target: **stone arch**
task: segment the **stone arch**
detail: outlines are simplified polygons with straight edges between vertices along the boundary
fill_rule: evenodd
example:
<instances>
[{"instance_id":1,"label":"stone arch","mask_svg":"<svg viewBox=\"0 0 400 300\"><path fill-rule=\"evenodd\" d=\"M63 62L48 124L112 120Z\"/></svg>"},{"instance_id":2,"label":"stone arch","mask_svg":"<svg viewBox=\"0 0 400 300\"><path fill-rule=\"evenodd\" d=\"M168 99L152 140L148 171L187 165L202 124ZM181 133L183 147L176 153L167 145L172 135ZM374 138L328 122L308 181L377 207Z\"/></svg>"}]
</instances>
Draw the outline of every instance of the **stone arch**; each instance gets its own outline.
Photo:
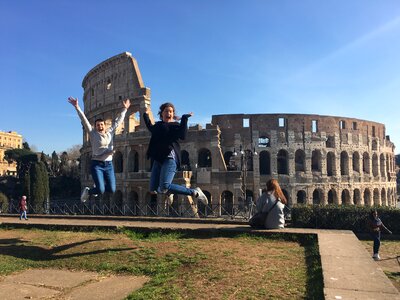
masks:
<instances>
[{"instance_id":1,"label":"stone arch","mask_svg":"<svg viewBox=\"0 0 400 300\"><path fill-rule=\"evenodd\" d=\"M146 195L146 205L145 209L146 215L150 216L154 216L157 215L158 211L158 207L157 194L151 194L149 191Z\"/></svg>"},{"instance_id":2,"label":"stone arch","mask_svg":"<svg viewBox=\"0 0 400 300\"><path fill-rule=\"evenodd\" d=\"M331 151L327 153L327 176L333 176L336 172L336 163L335 156L334 152Z\"/></svg>"},{"instance_id":3,"label":"stone arch","mask_svg":"<svg viewBox=\"0 0 400 300\"><path fill-rule=\"evenodd\" d=\"M331 188L328 193L328 204L337 204L338 202L336 190L333 188Z\"/></svg>"},{"instance_id":4,"label":"stone arch","mask_svg":"<svg viewBox=\"0 0 400 300\"><path fill-rule=\"evenodd\" d=\"M377 151L378 149L378 145L376 140L374 139L371 144L371 147L373 151Z\"/></svg>"},{"instance_id":5,"label":"stone arch","mask_svg":"<svg viewBox=\"0 0 400 300\"><path fill-rule=\"evenodd\" d=\"M378 176L379 175L378 164L378 157L376 153L375 152L372 156L372 173L374 177Z\"/></svg>"},{"instance_id":6,"label":"stone arch","mask_svg":"<svg viewBox=\"0 0 400 300\"><path fill-rule=\"evenodd\" d=\"M347 152L346 151L342 151L340 155L340 163L341 175L349 175L349 157Z\"/></svg>"},{"instance_id":7,"label":"stone arch","mask_svg":"<svg viewBox=\"0 0 400 300\"><path fill-rule=\"evenodd\" d=\"M348 205L352 204L351 202L351 198L350 193L348 189L343 189L342 192L341 197L341 201L342 205Z\"/></svg>"},{"instance_id":8,"label":"stone arch","mask_svg":"<svg viewBox=\"0 0 400 300\"><path fill-rule=\"evenodd\" d=\"M278 174L289 174L288 169L288 153L286 150L282 149L280 150L279 151L277 157L277 168Z\"/></svg>"},{"instance_id":9,"label":"stone arch","mask_svg":"<svg viewBox=\"0 0 400 300\"><path fill-rule=\"evenodd\" d=\"M369 189L367 187L364 191L364 202L365 206L371 206L371 193Z\"/></svg>"},{"instance_id":10,"label":"stone arch","mask_svg":"<svg viewBox=\"0 0 400 300\"><path fill-rule=\"evenodd\" d=\"M208 200L208 204L206 205L202 203L204 202L199 201L197 202L198 212L200 217L205 217L212 214L212 201L211 194L209 191L205 190L203 190L203 192L206 196Z\"/></svg>"},{"instance_id":11,"label":"stone arch","mask_svg":"<svg viewBox=\"0 0 400 300\"><path fill-rule=\"evenodd\" d=\"M140 211L139 204L139 197L137 192L135 191L130 191L128 194L128 199L127 204L128 210L128 214L135 215L139 215Z\"/></svg>"},{"instance_id":12,"label":"stone arch","mask_svg":"<svg viewBox=\"0 0 400 300\"><path fill-rule=\"evenodd\" d=\"M322 158L321 151L317 149L312 151L312 171L315 172L321 172L322 168L322 161L321 163Z\"/></svg>"},{"instance_id":13,"label":"stone arch","mask_svg":"<svg viewBox=\"0 0 400 300\"><path fill-rule=\"evenodd\" d=\"M322 189L316 188L313 193L313 204L316 205L323 204L324 202L324 197Z\"/></svg>"},{"instance_id":14,"label":"stone arch","mask_svg":"<svg viewBox=\"0 0 400 300\"><path fill-rule=\"evenodd\" d=\"M213 166L212 165L212 159L211 152L209 149L203 148L198 151L198 167L204 168Z\"/></svg>"},{"instance_id":15,"label":"stone arch","mask_svg":"<svg viewBox=\"0 0 400 300\"><path fill-rule=\"evenodd\" d=\"M300 204L305 204L307 203L306 192L303 190L299 190L297 193L296 197L297 199L297 203Z\"/></svg>"},{"instance_id":16,"label":"stone arch","mask_svg":"<svg viewBox=\"0 0 400 300\"><path fill-rule=\"evenodd\" d=\"M366 174L370 174L370 158L368 152L364 152L363 157L363 173Z\"/></svg>"},{"instance_id":17,"label":"stone arch","mask_svg":"<svg viewBox=\"0 0 400 300\"><path fill-rule=\"evenodd\" d=\"M298 172L305 172L305 154L304 150L300 149L297 149L295 153L295 171Z\"/></svg>"},{"instance_id":18,"label":"stone arch","mask_svg":"<svg viewBox=\"0 0 400 300\"><path fill-rule=\"evenodd\" d=\"M222 215L227 215L225 214L232 215L233 215L233 193L229 191L225 190L226 191L223 191L221 195L221 199Z\"/></svg>"},{"instance_id":19,"label":"stone arch","mask_svg":"<svg viewBox=\"0 0 400 300\"><path fill-rule=\"evenodd\" d=\"M383 206L387 206L388 205L386 199L386 193L385 188L382 188L381 193L381 202Z\"/></svg>"},{"instance_id":20,"label":"stone arch","mask_svg":"<svg viewBox=\"0 0 400 300\"><path fill-rule=\"evenodd\" d=\"M184 150L182 150L181 153L181 169L184 170L191 170L190 160L189 153L188 151Z\"/></svg>"},{"instance_id":21,"label":"stone arch","mask_svg":"<svg viewBox=\"0 0 400 300\"><path fill-rule=\"evenodd\" d=\"M357 152L353 152L352 159L352 165L353 171L360 173L360 154Z\"/></svg>"},{"instance_id":22,"label":"stone arch","mask_svg":"<svg viewBox=\"0 0 400 300\"><path fill-rule=\"evenodd\" d=\"M139 170L139 155L137 151L133 150L131 150L128 156L128 172L138 172Z\"/></svg>"},{"instance_id":23,"label":"stone arch","mask_svg":"<svg viewBox=\"0 0 400 300\"><path fill-rule=\"evenodd\" d=\"M378 188L375 188L373 191L373 204L377 206L381 205L380 204L380 194Z\"/></svg>"},{"instance_id":24,"label":"stone arch","mask_svg":"<svg viewBox=\"0 0 400 300\"><path fill-rule=\"evenodd\" d=\"M359 189L354 189L353 194L353 201L355 205L362 205L362 202L361 193Z\"/></svg>"},{"instance_id":25,"label":"stone arch","mask_svg":"<svg viewBox=\"0 0 400 300\"><path fill-rule=\"evenodd\" d=\"M123 171L123 157L122 153L118 150L114 153L113 157L114 171L116 173L122 173Z\"/></svg>"},{"instance_id":26,"label":"stone arch","mask_svg":"<svg viewBox=\"0 0 400 300\"><path fill-rule=\"evenodd\" d=\"M124 210L123 207L123 195L121 191L120 190L116 190L116 191L113 195L113 203L115 207L114 214L118 215L122 215Z\"/></svg>"},{"instance_id":27,"label":"stone arch","mask_svg":"<svg viewBox=\"0 0 400 300\"><path fill-rule=\"evenodd\" d=\"M390 172L391 171L390 168L390 163L389 154L386 154L386 172Z\"/></svg>"},{"instance_id":28,"label":"stone arch","mask_svg":"<svg viewBox=\"0 0 400 300\"><path fill-rule=\"evenodd\" d=\"M259 157L259 161L260 175L270 175L271 173L271 163L270 154L269 152L264 150L265 151L261 151Z\"/></svg>"},{"instance_id":29,"label":"stone arch","mask_svg":"<svg viewBox=\"0 0 400 300\"><path fill-rule=\"evenodd\" d=\"M380 156L380 176L382 177L386 177L385 170L385 157L383 153Z\"/></svg>"}]
</instances>

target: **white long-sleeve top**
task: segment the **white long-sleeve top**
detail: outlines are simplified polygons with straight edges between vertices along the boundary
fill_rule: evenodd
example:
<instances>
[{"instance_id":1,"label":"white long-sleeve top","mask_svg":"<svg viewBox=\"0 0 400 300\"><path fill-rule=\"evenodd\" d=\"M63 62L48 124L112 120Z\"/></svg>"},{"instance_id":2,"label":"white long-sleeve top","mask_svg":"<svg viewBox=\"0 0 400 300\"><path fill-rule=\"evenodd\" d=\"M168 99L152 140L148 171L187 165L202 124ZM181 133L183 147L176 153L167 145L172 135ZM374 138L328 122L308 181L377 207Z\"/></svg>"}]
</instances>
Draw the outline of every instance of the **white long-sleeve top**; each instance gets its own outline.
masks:
<instances>
[{"instance_id":1,"label":"white long-sleeve top","mask_svg":"<svg viewBox=\"0 0 400 300\"><path fill-rule=\"evenodd\" d=\"M95 129L91 125L82 110L81 110L79 106L76 109L79 117L84 127L89 134L89 138L91 143L92 151L92 160L107 161L112 161L113 149L113 139L115 132L118 127L123 121L125 117L127 110L128 109L124 108L118 117L114 121L111 127L106 130L105 133L100 133Z\"/></svg>"}]
</instances>

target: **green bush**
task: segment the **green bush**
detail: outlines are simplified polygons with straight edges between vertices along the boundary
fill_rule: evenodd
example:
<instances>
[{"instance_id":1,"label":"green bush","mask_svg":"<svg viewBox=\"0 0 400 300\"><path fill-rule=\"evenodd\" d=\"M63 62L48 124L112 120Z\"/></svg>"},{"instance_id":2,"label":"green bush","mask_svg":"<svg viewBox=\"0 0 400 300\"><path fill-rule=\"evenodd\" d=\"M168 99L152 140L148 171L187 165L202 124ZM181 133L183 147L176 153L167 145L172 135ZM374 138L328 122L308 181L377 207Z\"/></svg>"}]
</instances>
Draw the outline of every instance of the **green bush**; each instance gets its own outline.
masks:
<instances>
[{"instance_id":1,"label":"green bush","mask_svg":"<svg viewBox=\"0 0 400 300\"><path fill-rule=\"evenodd\" d=\"M351 230L356 233L367 232L368 230L366 225L368 216L372 209L376 209L381 220L389 229L395 233L400 233L400 210L395 208L385 207L346 206L330 205L325 206L313 205L298 205L291 208L291 221L292 227L328 229L334 229Z\"/></svg>"}]
</instances>

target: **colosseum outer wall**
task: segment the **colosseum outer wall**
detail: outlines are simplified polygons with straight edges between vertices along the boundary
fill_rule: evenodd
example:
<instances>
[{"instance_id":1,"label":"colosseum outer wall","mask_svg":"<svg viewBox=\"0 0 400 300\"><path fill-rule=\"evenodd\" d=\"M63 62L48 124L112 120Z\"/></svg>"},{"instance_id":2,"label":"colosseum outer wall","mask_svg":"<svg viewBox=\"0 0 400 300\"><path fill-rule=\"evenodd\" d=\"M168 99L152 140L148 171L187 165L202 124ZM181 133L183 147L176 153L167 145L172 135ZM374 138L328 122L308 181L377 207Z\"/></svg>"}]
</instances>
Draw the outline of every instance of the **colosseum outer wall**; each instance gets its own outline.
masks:
<instances>
[{"instance_id":1,"label":"colosseum outer wall","mask_svg":"<svg viewBox=\"0 0 400 300\"><path fill-rule=\"evenodd\" d=\"M300 114L228 114L212 116L212 121L203 128L199 125L189 127L187 139L181 142L183 167L176 175L175 182L189 186L200 186L211 200L209 207L199 207L199 213L213 215L236 214L241 210L248 210L249 200L255 200L269 178L278 178L291 206L297 203L322 204L395 205L396 193L396 182L394 158L394 145L385 134L385 126L379 123L351 118ZM117 131L114 142L114 164L117 180L117 191L109 205L124 206L133 214L147 214L163 200L149 194L150 163L145 156L150 136L141 117L147 105L151 107L150 89L145 87L136 60L126 51L99 64L89 71L83 81L85 113L92 122L100 116L110 124L120 111L122 99L130 98L132 103L124 123ZM81 176L83 186L92 183L89 169L90 161L90 144L87 133L83 131L83 147L81 153ZM175 210L184 215L186 198L175 196Z\"/></svg>"}]
</instances>

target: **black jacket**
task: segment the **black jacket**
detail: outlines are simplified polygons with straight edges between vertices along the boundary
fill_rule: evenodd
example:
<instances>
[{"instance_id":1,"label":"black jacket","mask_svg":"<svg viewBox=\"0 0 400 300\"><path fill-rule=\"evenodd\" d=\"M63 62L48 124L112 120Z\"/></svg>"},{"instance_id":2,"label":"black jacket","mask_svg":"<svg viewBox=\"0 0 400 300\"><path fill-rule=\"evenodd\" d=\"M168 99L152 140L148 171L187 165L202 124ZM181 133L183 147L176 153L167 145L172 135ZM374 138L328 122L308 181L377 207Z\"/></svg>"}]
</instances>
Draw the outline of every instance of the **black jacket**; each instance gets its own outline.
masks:
<instances>
[{"instance_id":1,"label":"black jacket","mask_svg":"<svg viewBox=\"0 0 400 300\"><path fill-rule=\"evenodd\" d=\"M183 140L186 138L187 130L187 125L188 119L190 115L184 114L181 119L181 122L167 122L159 121L152 125L147 113L143 113L143 118L147 127L151 133L151 137L147 151L147 157L157 161L161 163L167 158L173 148L175 153L177 166L179 169L181 160L180 157L180 146L177 140Z\"/></svg>"}]
</instances>

